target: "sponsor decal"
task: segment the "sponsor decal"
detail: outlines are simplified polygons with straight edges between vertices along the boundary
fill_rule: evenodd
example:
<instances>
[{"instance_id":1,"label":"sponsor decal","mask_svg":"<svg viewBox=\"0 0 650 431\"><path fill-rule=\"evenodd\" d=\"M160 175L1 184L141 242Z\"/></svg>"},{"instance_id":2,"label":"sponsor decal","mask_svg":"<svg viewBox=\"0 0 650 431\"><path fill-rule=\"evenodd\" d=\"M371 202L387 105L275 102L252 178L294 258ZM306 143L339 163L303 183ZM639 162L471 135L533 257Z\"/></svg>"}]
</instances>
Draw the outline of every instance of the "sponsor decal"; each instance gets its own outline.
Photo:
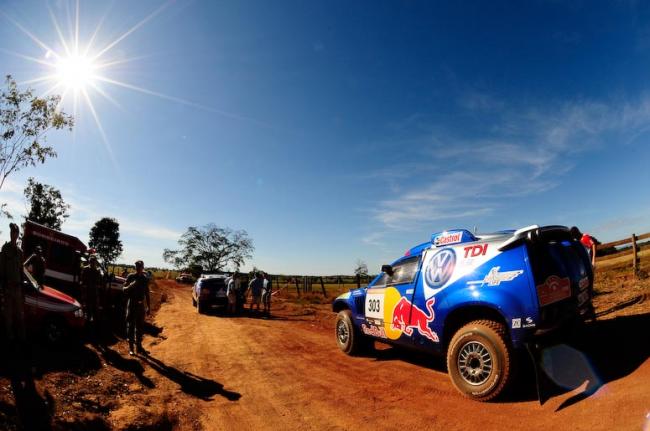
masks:
<instances>
[{"instance_id":1,"label":"sponsor decal","mask_svg":"<svg viewBox=\"0 0 650 431\"><path fill-rule=\"evenodd\" d=\"M531 328L536 326L533 319L530 317L526 317L525 319L525 323L521 326L524 328Z\"/></svg>"},{"instance_id":2,"label":"sponsor decal","mask_svg":"<svg viewBox=\"0 0 650 431\"><path fill-rule=\"evenodd\" d=\"M437 288L444 286L449 280L453 274L456 263L456 256L453 249L443 249L435 254L432 258L426 270L425 275L426 282L430 287Z\"/></svg>"},{"instance_id":3,"label":"sponsor decal","mask_svg":"<svg viewBox=\"0 0 650 431\"><path fill-rule=\"evenodd\" d=\"M496 266L491 269L486 275L483 280L468 281L467 284L470 285L478 285L499 286L503 282L507 282L513 280L523 273L523 270L519 270L509 271L500 272L500 266Z\"/></svg>"},{"instance_id":4,"label":"sponsor decal","mask_svg":"<svg viewBox=\"0 0 650 431\"><path fill-rule=\"evenodd\" d=\"M543 284L537 286L537 291L540 305L543 306L557 302L570 297L571 295L571 286L570 279L567 277L561 278L556 275L552 275L547 278Z\"/></svg>"},{"instance_id":5,"label":"sponsor decal","mask_svg":"<svg viewBox=\"0 0 650 431\"><path fill-rule=\"evenodd\" d=\"M435 302L435 298L431 298L425 302L428 313L425 312L415 305L414 305L403 296L396 305L392 313L391 329L400 331L410 337L415 329L423 336L434 342L439 342L439 338L437 334L429 328L429 324L434 321L435 317L433 306Z\"/></svg>"},{"instance_id":6,"label":"sponsor decal","mask_svg":"<svg viewBox=\"0 0 650 431\"><path fill-rule=\"evenodd\" d=\"M585 289L589 286L589 278L587 277L583 277L585 278L580 279L579 284L579 288L581 291Z\"/></svg>"},{"instance_id":7,"label":"sponsor decal","mask_svg":"<svg viewBox=\"0 0 650 431\"><path fill-rule=\"evenodd\" d=\"M435 238L434 243L435 246L442 246L459 243L462 239L463 232L458 232L456 233L443 234Z\"/></svg>"},{"instance_id":8,"label":"sponsor decal","mask_svg":"<svg viewBox=\"0 0 650 431\"><path fill-rule=\"evenodd\" d=\"M383 327L379 327L374 325L366 325L365 323L361 325L362 332L366 335L367 335L380 338L387 338L385 330Z\"/></svg>"},{"instance_id":9,"label":"sponsor decal","mask_svg":"<svg viewBox=\"0 0 650 431\"><path fill-rule=\"evenodd\" d=\"M484 256L487 252L488 248L488 244L486 243L487 244L468 246L469 247L464 247L464 258L466 259L471 257L471 258L475 257Z\"/></svg>"},{"instance_id":10,"label":"sponsor decal","mask_svg":"<svg viewBox=\"0 0 650 431\"><path fill-rule=\"evenodd\" d=\"M512 327L513 329L517 329L521 328L521 318L513 318L512 321Z\"/></svg>"},{"instance_id":11,"label":"sponsor decal","mask_svg":"<svg viewBox=\"0 0 650 431\"><path fill-rule=\"evenodd\" d=\"M584 291L579 294L577 298L578 306L579 307L580 307L590 300L590 295L588 291Z\"/></svg>"}]
</instances>

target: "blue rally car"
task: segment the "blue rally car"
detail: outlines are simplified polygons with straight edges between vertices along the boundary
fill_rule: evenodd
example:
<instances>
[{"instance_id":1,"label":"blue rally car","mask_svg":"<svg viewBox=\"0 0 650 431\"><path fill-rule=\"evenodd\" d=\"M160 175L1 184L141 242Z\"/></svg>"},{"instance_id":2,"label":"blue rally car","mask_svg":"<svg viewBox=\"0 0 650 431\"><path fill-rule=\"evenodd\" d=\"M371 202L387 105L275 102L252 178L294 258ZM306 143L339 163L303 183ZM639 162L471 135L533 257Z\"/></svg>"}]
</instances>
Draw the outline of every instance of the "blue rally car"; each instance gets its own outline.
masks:
<instances>
[{"instance_id":1,"label":"blue rally car","mask_svg":"<svg viewBox=\"0 0 650 431\"><path fill-rule=\"evenodd\" d=\"M514 231L505 231L477 236L466 230L450 230L432 235L431 241L414 247L391 265L383 265L381 273L366 287L352 290L338 297L333 304L333 311L337 313L335 332L338 345L346 354L354 354L370 346L374 340L415 348L447 357L447 367L453 384L464 395L480 401L490 400L500 394L512 379L516 351L523 348L541 334L583 321L593 316L592 296L593 272L586 250L580 243L581 234L578 229L561 226L531 226Z\"/></svg>"}]
</instances>

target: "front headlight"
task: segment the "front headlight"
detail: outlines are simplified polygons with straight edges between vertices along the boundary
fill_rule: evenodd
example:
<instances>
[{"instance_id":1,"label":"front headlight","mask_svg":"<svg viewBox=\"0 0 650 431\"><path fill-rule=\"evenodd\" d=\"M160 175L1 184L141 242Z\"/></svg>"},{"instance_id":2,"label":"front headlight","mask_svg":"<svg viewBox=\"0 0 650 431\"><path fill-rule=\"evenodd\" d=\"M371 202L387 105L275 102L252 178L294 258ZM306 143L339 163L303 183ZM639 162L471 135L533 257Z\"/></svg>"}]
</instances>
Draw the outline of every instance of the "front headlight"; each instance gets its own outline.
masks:
<instances>
[{"instance_id":1,"label":"front headlight","mask_svg":"<svg viewBox=\"0 0 650 431\"><path fill-rule=\"evenodd\" d=\"M79 308L74 312L75 317L81 318L84 317L83 309Z\"/></svg>"}]
</instances>

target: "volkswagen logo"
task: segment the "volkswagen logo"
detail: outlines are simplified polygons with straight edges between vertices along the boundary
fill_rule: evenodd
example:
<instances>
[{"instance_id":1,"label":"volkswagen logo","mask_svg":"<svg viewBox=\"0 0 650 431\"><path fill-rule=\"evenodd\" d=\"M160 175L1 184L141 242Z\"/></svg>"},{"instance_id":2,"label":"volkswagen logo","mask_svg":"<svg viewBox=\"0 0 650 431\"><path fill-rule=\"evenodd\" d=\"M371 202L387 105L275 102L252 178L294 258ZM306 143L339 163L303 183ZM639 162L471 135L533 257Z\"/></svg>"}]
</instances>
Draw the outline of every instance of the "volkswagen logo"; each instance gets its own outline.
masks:
<instances>
[{"instance_id":1,"label":"volkswagen logo","mask_svg":"<svg viewBox=\"0 0 650 431\"><path fill-rule=\"evenodd\" d=\"M428 285L433 288L439 288L445 285L451 277L455 269L456 257L455 253L453 249L444 249L441 250L433 256L425 273L425 278Z\"/></svg>"}]
</instances>

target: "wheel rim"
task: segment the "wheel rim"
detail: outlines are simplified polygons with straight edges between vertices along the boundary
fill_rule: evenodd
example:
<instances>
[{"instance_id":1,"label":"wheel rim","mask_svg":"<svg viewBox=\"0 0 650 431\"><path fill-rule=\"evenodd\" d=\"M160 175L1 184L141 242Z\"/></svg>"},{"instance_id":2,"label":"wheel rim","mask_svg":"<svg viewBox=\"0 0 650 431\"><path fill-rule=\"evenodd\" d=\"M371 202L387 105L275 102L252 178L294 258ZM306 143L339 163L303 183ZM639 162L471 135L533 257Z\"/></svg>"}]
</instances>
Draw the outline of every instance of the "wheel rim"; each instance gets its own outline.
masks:
<instances>
[{"instance_id":1,"label":"wheel rim","mask_svg":"<svg viewBox=\"0 0 650 431\"><path fill-rule=\"evenodd\" d=\"M492 373L493 365L492 357L488 349L481 343L477 341L472 341L465 344L460 350L458 356L458 369L462 378L471 385L476 386L484 384L488 380Z\"/></svg>"},{"instance_id":2,"label":"wheel rim","mask_svg":"<svg viewBox=\"0 0 650 431\"><path fill-rule=\"evenodd\" d=\"M345 321L340 320L337 324L337 336L339 343L343 344L343 345L347 343L349 339L349 330L348 326Z\"/></svg>"}]
</instances>

